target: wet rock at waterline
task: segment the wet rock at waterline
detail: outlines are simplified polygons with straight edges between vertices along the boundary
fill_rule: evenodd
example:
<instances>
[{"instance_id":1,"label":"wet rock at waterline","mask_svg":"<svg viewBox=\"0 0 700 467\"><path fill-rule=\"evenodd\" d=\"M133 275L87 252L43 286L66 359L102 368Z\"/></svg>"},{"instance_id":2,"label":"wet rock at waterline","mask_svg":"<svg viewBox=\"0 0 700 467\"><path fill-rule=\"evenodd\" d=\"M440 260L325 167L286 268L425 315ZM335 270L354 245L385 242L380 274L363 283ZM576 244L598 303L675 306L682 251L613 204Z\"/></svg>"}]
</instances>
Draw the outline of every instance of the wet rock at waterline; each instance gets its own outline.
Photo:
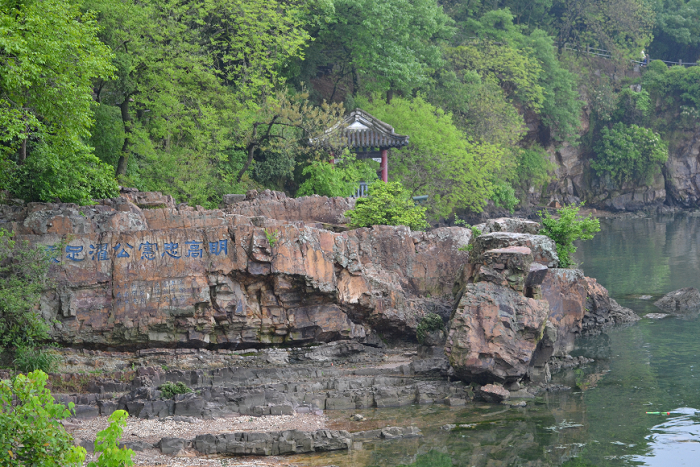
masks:
<instances>
[{"instance_id":1,"label":"wet rock at waterline","mask_svg":"<svg viewBox=\"0 0 700 467\"><path fill-rule=\"evenodd\" d=\"M495 381L505 382L516 381L526 376L535 350L540 339L549 313L549 304L545 301L525 297L510 288L488 282L481 282L474 284L468 284L451 319L445 351L457 376L465 380L487 383Z\"/></svg>"},{"instance_id":2,"label":"wet rock at waterline","mask_svg":"<svg viewBox=\"0 0 700 467\"><path fill-rule=\"evenodd\" d=\"M585 331L590 332L598 331L605 326L640 319L630 310L619 306L595 280L584 276L581 270L550 268L545 264L556 264L556 254L551 239L536 235L500 232L481 236L475 240L469 264L462 268L453 288L456 304L449 326L448 338L445 350L455 374L466 381L482 383L499 382L504 383L527 379L539 383L548 383L552 376L548 362L553 356L564 357L572 350L575 338Z\"/></svg>"},{"instance_id":3,"label":"wet rock at waterline","mask_svg":"<svg viewBox=\"0 0 700 467\"><path fill-rule=\"evenodd\" d=\"M487 402L496 403L504 402L510 398L511 393L502 386L492 384L488 384L479 388L476 392L479 398Z\"/></svg>"},{"instance_id":4,"label":"wet rock at waterline","mask_svg":"<svg viewBox=\"0 0 700 467\"><path fill-rule=\"evenodd\" d=\"M655 306L666 312L690 312L700 310L700 292L697 288L689 287L687 288L683 288L669 293L654 303Z\"/></svg>"}]
</instances>

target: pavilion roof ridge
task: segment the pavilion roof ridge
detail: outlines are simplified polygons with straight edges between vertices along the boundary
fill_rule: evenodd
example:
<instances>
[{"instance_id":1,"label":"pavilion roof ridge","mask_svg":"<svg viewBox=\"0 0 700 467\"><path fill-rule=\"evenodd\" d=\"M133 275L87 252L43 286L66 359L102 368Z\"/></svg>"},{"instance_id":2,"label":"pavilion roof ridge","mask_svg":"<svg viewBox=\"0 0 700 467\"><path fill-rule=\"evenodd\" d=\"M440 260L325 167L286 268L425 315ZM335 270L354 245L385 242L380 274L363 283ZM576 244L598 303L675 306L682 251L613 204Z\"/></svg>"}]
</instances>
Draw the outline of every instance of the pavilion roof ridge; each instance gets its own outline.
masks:
<instances>
[{"instance_id":1,"label":"pavilion roof ridge","mask_svg":"<svg viewBox=\"0 0 700 467\"><path fill-rule=\"evenodd\" d=\"M396 134L393 127L359 108L355 108L334 125L326 130L323 134L308 141L312 145L329 146L331 140L334 136L351 148L359 148L376 147L385 148L406 146L409 141L409 136Z\"/></svg>"}]
</instances>

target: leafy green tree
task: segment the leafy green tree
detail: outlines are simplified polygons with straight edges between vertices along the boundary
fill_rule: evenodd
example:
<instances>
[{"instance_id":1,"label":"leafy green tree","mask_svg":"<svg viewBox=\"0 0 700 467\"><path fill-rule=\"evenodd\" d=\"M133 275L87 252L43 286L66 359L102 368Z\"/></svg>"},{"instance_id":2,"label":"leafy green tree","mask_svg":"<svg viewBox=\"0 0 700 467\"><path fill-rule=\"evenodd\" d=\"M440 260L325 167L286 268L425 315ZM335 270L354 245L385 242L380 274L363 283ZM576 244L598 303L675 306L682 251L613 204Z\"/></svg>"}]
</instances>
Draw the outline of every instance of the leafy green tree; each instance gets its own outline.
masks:
<instances>
[{"instance_id":1,"label":"leafy green tree","mask_svg":"<svg viewBox=\"0 0 700 467\"><path fill-rule=\"evenodd\" d=\"M11 179L4 188L8 188L18 196L31 201L52 201L57 197L66 202L89 203L91 199L114 196L118 190L110 169L92 154L92 149L84 142L89 138L92 121L92 80L96 78L109 79L113 69L110 63L111 52L97 37L98 26L92 13L81 13L76 2L69 0L32 0L24 2L5 1L0 4L0 67L0 158L14 162L7 167L11 172Z\"/></svg>"},{"instance_id":2,"label":"leafy green tree","mask_svg":"<svg viewBox=\"0 0 700 467\"><path fill-rule=\"evenodd\" d=\"M499 85L495 78L483 77L472 69L456 70L445 69L439 74L435 87L426 94L426 98L433 104L448 112L452 112L454 124L477 141L502 145L504 149L516 146L520 141L525 132L525 123L517 108L508 98L505 92Z\"/></svg>"},{"instance_id":3,"label":"leafy green tree","mask_svg":"<svg viewBox=\"0 0 700 467\"><path fill-rule=\"evenodd\" d=\"M346 216L350 219L349 226L356 228L377 225L404 225L414 230L421 230L428 227L425 215L426 209L415 205L410 195L399 182L387 182L378 181L369 186L367 198L357 198L355 209L344 212Z\"/></svg>"},{"instance_id":4,"label":"leafy green tree","mask_svg":"<svg viewBox=\"0 0 700 467\"><path fill-rule=\"evenodd\" d=\"M600 227L599 220L589 215L584 218L579 216L579 212L580 206L574 205L565 206L557 210L558 219L554 217L547 211L540 211L541 220L543 227L540 231L540 235L546 235L555 242L559 259L559 267L568 268L574 264L571 255L576 252L577 248L573 243L577 240L588 240L593 238L595 234L600 231Z\"/></svg>"},{"instance_id":5,"label":"leafy green tree","mask_svg":"<svg viewBox=\"0 0 700 467\"><path fill-rule=\"evenodd\" d=\"M43 249L30 247L27 242L17 243L6 230L0 228L0 351L20 358L19 366L24 369L41 359L46 359L41 352L33 351L37 345L48 339L49 326L46 321L38 312L41 293L49 286L48 269L52 260ZM45 365L42 369L49 370L51 361L49 357L46 361L49 368Z\"/></svg>"},{"instance_id":6,"label":"leafy green tree","mask_svg":"<svg viewBox=\"0 0 700 467\"><path fill-rule=\"evenodd\" d=\"M341 73L336 79L342 79L349 74L353 83L353 95L361 89L381 92L402 91L407 92L427 82L431 73L442 65L440 45L450 37L454 31L451 21L434 0L388 0L379 2L372 0L334 0L332 11L323 22L319 22L312 33L313 41L309 44L305 69L302 74L307 80L316 76L320 69L331 69L334 74Z\"/></svg>"},{"instance_id":7,"label":"leafy green tree","mask_svg":"<svg viewBox=\"0 0 700 467\"><path fill-rule=\"evenodd\" d=\"M19 374L12 380L0 380L0 465L11 467L29 466L52 467L82 466L86 455L85 449L74 445L73 437L67 433L60 420L70 417L74 404L70 403L68 407L56 403L46 385L47 375L39 370L25 375Z\"/></svg>"},{"instance_id":8,"label":"leafy green tree","mask_svg":"<svg viewBox=\"0 0 700 467\"><path fill-rule=\"evenodd\" d=\"M554 166L549 159L547 154L541 147L535 146L531 146L533 147L520 149L518 152L516 172L516 182L522 187L530 186L533 187L540 187L552 179L550 172L554 171Z\"/></svg>"},{"instance_id":9,"label":"leafy green tree","mask_svg":"<svg viewBox=\"0 0 700 467\"><path fill-rule=\"evenodd\" d=\"M543 90L538 81L542 70L537 60L508 45L487 40L479 40L466 45L447 50L447 57L453 64L456 70L475 70L483 79L494 79L509 95L530 108L535 112L539 112L544 101Z\"/></svg>"},{"instance_id":10,"label":"leafy green tree","mask_svg":"<svg viewBox=\"0 0 700 467\"><path fill-rule=\"evenodd\" d=\"M661 165L668 159L668 145L653 130L634 125L627 126L622 123L616 123L611 129L603 128L601 132L601 140L596 147L596 160L591 162L591 166L599 176L606 174L619 186L627 182L642 183L648 183L655 174L659 172Z\"/></svg>"},{"instance_id":11,"label":"leafy green tree","mask_svg":"<svg viewBox=\"0 0 700 467\"><path fill-rule=\"evenodd\" d=\"M301 184L296 196L307 196L315 194L332 197L347 197L355 194L360 182L366 182L370 184L378 179L375 166L376 162L368 162L356 159L354 155L347 150L334 164L327 161L315 161L303 169L303 174L309 177Z\"/></svg>"},{"instance_id":12,"label":"leafy green tree","mask_svg":"<svg viewBox=\"0 0 700 467\"><path fill-rule=\"evenodd\" d=\"M376 117L391 124L397 133L410 135L410 144L405 148L392 151L389 160L390 177L401 182L412 196L429 195L428 206L432 217L448 216L454 208L468 208L480 212L491 194L493 176L499 169L505 152L498 146L485 143L476 143L467 138L454 124L451 115L432 105L419 96L414 99L394 98L390 105L376 97L372 102L357 99L361 106Z\"/></svg>"},{"instance_id":13,"label":"leafy green tree","mask_svg":"<svg viewBox=\"0 0 700 467\"><path fill-rule=\"evenodd\" d=\"M611 117L613 122L621 122L627 125L635 124L642 125L646 122L652 110L652 106L649 93L644 89L638 92L633 91L629 88L624 88L617 96L617 100L616 107Z\"/></svg>"}]
</instances>

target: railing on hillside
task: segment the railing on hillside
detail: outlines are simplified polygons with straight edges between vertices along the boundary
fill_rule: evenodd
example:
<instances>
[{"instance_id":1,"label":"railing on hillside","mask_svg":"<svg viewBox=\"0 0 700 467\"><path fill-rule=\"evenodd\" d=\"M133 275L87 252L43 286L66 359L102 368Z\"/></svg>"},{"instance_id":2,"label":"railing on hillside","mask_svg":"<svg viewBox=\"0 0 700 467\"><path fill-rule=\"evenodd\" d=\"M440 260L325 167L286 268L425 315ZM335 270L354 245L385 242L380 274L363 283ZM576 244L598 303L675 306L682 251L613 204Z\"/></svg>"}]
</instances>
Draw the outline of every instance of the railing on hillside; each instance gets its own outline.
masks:
<instances>
[{"instance_id":1,"label":"railing on hillside","mask_svg":"<svg viewBox=\"0 0 700 467\"><path fill-rule=\"evenodd\" d=\"M352 196L355 198L366 197L367 195L368 184L365 182L360 182L358 188L357 187L355 194Z\"/></svg>"},{"instance_id":2,"label":"railing on hillside","mask_svg":"<svg viewBox=\"0 0 700 467\"><path fill-rule=\"evenodd\" d=\"M571 47L568 43L564 43L563 49L573 51L590 55L599 56L606 59L612 58L612 53L608 50L587 46L584 48ZM669 66L673 66L677 65L684 66L698 66L698 62L686 62L681 59L674 61L660 60ZM629 60L633 63L640 65L647 65L649 64L639 60Z\"/></svg>"},{"instance_id":3,"label":"railing on hillside","mask_svg":"<svg viewBox=\"0 0 700 467\"><path fill-rule=\"evenodd\" d=\"M584 48L571 46L567 43L564 43L562 48L565 50L596 56L607 59L612 58L612 52L608 50L604 49L587 46ZM700 64L696 62L688 62L681 59L674 61L660 60L669 66L698 66ZM629 60L633 63L640 65L649 65L643 61L635 60ZM482 39L478 37L468 37L465 39L471 39L477 42ZM494 44L503 45L506 43L498 42L494 42Z\"/></svg>"}]
</instances>

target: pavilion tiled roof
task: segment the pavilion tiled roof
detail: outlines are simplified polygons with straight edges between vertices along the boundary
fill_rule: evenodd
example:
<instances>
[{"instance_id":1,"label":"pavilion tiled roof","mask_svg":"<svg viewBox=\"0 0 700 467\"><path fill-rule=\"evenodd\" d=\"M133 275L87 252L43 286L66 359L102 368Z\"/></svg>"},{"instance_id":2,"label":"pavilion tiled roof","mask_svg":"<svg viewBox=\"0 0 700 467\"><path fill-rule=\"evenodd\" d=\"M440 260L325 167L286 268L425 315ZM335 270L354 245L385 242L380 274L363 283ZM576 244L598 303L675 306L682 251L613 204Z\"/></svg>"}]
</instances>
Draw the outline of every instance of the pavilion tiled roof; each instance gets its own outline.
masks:
<instances>
[{"instance_id":1,"label":"pavilion tiled roof","mask_svg":"<svg viewBox=\"0 0 700 467\"><path fill-rule=\"evenodd\" d=\"M347 115L338 123L324 132L321 136L310 139L310 145L329 146L339 143L353 149L360 148L383 148L400 147L408 145L409 140L408 136L396 134L392 126L377 119L368 113L360 109L355 109Z\"/></svg>"}]
</instances>

